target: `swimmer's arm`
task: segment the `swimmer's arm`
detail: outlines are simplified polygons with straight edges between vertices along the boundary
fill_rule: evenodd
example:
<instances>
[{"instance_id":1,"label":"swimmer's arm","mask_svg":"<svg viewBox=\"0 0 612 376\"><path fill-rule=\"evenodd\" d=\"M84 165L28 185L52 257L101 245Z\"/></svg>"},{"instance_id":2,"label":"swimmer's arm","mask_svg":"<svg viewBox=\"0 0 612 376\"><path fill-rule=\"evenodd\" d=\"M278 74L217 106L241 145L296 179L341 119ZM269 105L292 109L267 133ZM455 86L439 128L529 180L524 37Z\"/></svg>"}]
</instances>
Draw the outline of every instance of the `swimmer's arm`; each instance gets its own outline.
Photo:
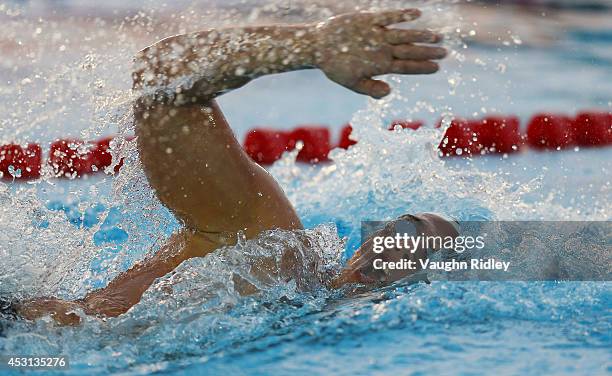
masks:
<instances>
[{"instance_id":1,"label":"swimmer's arm","mask_svg":"<svg viewBox=\"0 0 612 376\"><path fill-rule=\"evenodd\" d=\"M381 12L367 12L339 15L319 24L236 28L204 31L170 37L147 48L137 55L134 75L134 90L140 97L135 106L135 125L140 159L149 182L162 203L172 211L187 228L210 232L235 233L240 230L250 239L262 231L276 228L289 229L302 228L298 216L284 193L272 176L248 157L235 137L214 97L241 86L262 75L309 68L319 68L332 80L354 91L378 98L389 93L388 84L371 77L388 73L409 74L434 73L439 66L431 60L444 57L445 49L423 44L440 42L440 36L430 31L390 29L386 26L419 17L418 10L396 10Z\"/></svg>"},{"instance_id":2,"label":"swimmer's arm","mask_svg":"<svg viewBox=\"0 0 612 376\"><path fill-rule=\"evenodd\" d=\"M194 257L202 257L218 248L220 245L211 241L204 237L189 230L183 230L171 236L164 246L152 257L144 260L118 276L108 284L105 288L91 292L85 298L80 301L86 314L107 317L113 317L123 314L140 301L141 297L156 279L162 277L171 272L184 261Z\"/></svg>"},{"instance_id":3,"label":"swimmer's arm","mask_svg":"<svg viewBox=\"0 0 612 376\"><path fill-rule=\"evenodd\" d=\"M105 288L91 292L82 299L74 301L67 301L55 298L38 298L20 302L15 305L18 314L24 318L32 320L49 315L58 323L64 325L76 325L80 323L80 317L76 314L79 310L87 314L103 317L115 317L126 312L133 306L138 303L144 293L156 279L168 274L184 261L194 257L202 257L216 249L219 245L190 231L184 230L172 236L166 244L152 257L137 264L111 281Z\"/></svg>"},{"instance_id":4,"label":"swimmer's arm","mask_svg":"<svg viewBox=\"0 0 612 376\"><path fill-rule=\"evenodd\" d=\"M150 95L158 100L169 100L174 104L204 103L223 93L239 87L260 76L302 69L319 68L332 80L356 92L379 98L388 94L390 90L387 84L371 77L392 73L401 74L429 74L438 71L438 65L433 60L444 58L446 52L443 48L424 45L422 43L437 43L442 39L439 35L427 30L388 29L389 25L413 20L421 16L417 9L407 9L378 12L363 12L340 15L318 24L288 25L232 28L204 31L169 37L141 51L136 58L136 68L133 75L135 89L142 90L143 98Z\"/></svg>"}]
</instances>

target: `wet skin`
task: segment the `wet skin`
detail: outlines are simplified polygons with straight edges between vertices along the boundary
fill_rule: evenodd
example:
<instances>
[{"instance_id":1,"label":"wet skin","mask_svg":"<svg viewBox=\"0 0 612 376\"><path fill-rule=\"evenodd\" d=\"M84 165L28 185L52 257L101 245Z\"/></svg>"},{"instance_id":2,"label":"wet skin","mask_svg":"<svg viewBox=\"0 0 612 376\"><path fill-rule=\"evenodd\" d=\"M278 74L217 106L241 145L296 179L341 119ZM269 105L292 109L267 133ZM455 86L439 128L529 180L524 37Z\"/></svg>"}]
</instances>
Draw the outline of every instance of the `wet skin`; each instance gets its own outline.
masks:
<instances>
[{"instance_id":1,"label":"wet skin","mask_svg":"<svg viewBox=\"0 0 612 376\"><path fill-rule=\"evenodd\" d=\"M414 9L377 12L363 12L340 15L316 24L251 27L210 30L169 37L137 53L133 75L134 89L139 97L134 106L136 134L140 158L149 183L163 204L172 211L183 225L183 229L171 236L165 245L152 256L119 276L105 288L91 292L78 301L65 301L53 298L39 298L17 303L17 310L22 317L32 320L49 314L59 324L74 325L80 322L78 311L101 317L115 317L128 311L156 279L170 272L187 259L204 256L222 246L234 244L239 231L251 240L263 231L278 228L288 230L302 229L302 225L293 207L278 184L269 173L251 160L242 149L214 98L264 75L303 69L319 69L331 80L353 91L376 99L390 94L390 85L373 77L388 74L433 74L440 68L434 61L445 57L446 49L432 45L441 42L441 36L428 30L411 30L392 28L388 26L417 19L421 13ZM376 276L368 265L375 256L368 247L362 247L330 287L340 287L349 283L386 283L406 275ZM430 215L415 216L423 231L440 234L452 231L441 217ZM290 271L294 266L289 261L280 266Z\"/></svg>"}]
</instances>

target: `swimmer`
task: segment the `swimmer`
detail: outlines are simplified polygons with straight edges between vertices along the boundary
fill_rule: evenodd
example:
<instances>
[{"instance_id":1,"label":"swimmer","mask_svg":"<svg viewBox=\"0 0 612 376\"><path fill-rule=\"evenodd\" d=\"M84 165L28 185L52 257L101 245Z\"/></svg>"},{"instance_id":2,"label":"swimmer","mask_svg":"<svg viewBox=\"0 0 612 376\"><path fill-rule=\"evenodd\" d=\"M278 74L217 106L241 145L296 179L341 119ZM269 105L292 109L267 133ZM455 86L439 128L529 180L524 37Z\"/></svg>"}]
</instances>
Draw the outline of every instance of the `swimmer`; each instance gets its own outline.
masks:
<instances>
[{"instance_id":1,"label":"swimmer","mask_svg":"<svg viewBox=\"0 0 612 376\"><path fill-rule=\"evenodd\" d=\"M169 273L184 261L194 257L203 257L221 247L236 244L238 232L251 240L267 229L302 230L302 224L290 202L271 175L248 157L235 137L215 98L264 75L304 69L319 69L331 80L355 92L380 99L390 93L390 85L373 77L388 74L433 74L440 68L435 61L446 57L446 49L434 45L442 40L441 36L428 30L397 29L389 26L419 18L420 12L414 9L375 12L363 12L340 15L319 23L281 26L244 27L210 30L174 36L162 40L138 53L133 77L134 89L139 98L134 105L135 126L139 155L147 178L156 195L183 225L156 253L117 277L104 288L91 292L77 301L66 301L54 298L38 298L12 304L10 308L23 318L32 320L49 315L59 324L72 325L80 323L79 312L100 317L115 317L124 313L140 301L143 294L156 279ZM366 241L330 286L336 288L352 283L384 283L402 278L406 273L385 274L370 267L375 255ZM399 218L414 222L419 230L428 234L453 233L454 227L439 216L424 214Z\"/></svg>"}]
</instances>

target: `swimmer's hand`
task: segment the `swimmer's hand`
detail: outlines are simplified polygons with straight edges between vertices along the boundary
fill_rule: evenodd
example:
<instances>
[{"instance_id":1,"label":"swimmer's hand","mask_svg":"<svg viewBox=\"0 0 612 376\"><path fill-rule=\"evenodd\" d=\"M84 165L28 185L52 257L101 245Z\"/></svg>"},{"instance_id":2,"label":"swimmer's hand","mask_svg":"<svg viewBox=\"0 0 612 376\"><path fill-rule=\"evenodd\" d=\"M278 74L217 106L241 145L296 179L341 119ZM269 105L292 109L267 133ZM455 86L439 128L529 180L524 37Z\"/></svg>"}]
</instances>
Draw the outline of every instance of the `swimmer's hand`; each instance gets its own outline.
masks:
<instances>
[{"instance_id":1,"label":"swimmer's hand","mask_svg":"<svg viewBox=\"0 0 612 376\"><path fill-rule=\"evenodd\" d=\"M377 12L363 12L346 14L334 17L316 26L314 38L316 46L315 57L316 66L322 70L331 80L353 91L376 98L381 98L389 94L391 89L388 84L371 77L387 74L431 74L437 72L440 66L432 60L443 59L446 55L446 49L439 47L421 45L421 43L433 44L442 41L441 35L425 30L389 29L389 25L410 21L419 17L421 13L414 9Z\"/></svg>"},{"instance_id":2,"label":"swimmer's hand","mask_svg":"<svg viewBox=\"0 0 612 376\"><path fill-rule=\"evenodd\" d=\"M80 324L80 316L76 313L84 308L81 303L76 301L66 301L54 298L37 298L17 303L15 307L18 315L28 320L35 320L49 315L55 322L61 325L67 325L72 326Z\"/></svg>"}]
</instances>

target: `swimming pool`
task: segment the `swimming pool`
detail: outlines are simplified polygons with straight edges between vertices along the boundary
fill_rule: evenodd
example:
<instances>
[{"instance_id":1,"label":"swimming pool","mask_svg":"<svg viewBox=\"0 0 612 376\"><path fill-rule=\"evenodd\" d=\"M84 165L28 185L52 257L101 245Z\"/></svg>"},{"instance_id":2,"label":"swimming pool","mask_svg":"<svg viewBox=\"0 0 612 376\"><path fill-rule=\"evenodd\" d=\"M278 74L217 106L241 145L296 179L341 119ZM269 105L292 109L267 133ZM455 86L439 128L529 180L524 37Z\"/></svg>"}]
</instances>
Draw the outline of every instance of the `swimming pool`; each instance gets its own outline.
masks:
<instances>
[{"instance_id":1,"label":"swimming pool","mask_svg":"<svg viewBox=\"0 0 612 376\"><path fill-rule=\"evenodd\" d=\"M360 220L385 220L410 212L435 211L463 220L610 220L610 148L548 153L534 152L469 160L441 160L435 149L444 131L431 127L441 114L453 113L471 117L493 112L517 114L524 120L537 111L573 112L587 107L611 109L612 30L587 26L567 28L545 47L529 44L528 32L516 31L496 45L477 43L455 45L457 53L444 64L444 72L434 77L392 79L398 94L381 101L369 101L331 85L317 72L300 72L259 80L219 100L240 137L253 125L288 127L301 123L326 123L337 129L350 119L360 143L347 150L333 151L334 163L317 166L296 165L289 154L270 169L287 193L308 229L302 235L277 231L183 264L174 275L161 278L129 314L103 321L88 319L81 327L59 328L44 320L33 323L1 321L0 353L27 354L67 354L72 365L64 374L220 374L467 374L606 374L611 371L612 293L609 282L463 282L401 283L353 295L321 288L308 272L288 284L273 278L260 285L261 295L243 298L233 290L232 273L247 274L249 267L261 257L276 257L286 243L295 246L305 239L324 260L323 271L333 273L358 244ZM29 184L1 184L0 296L56 295L71 298L103 285L159 245L178 225L150 192L138 163L133 144L125 143L126 166L118 177L95 177L87 180L63 181L48 179ZM181 15L196 28L215 13L200 16L181 4L166 28L156 29L156 12L145 14L132 24L134 36L114 39L123 26L108 16L95 21L96 34L86 22L55 16L46 21L11 16L2 28L7 34L20 32L26 47L36 43L37 28L52 30L31 57L15 56L2 64L2 141L13 139L45 141L70 135L90 138L113 130L125 135L131 131L125 108L129 107L129 55L156 35L185 27ZM470 28L456 33L459 9L433 1L424 5L451 33L469 34ZM415 132L387 132L384 126L393 118L423 118L430 126ZM325 6L304 13L285 17L313 17L326 13ZM83 40L66 34L72 27L83 31ZM298 283L310 285L308 293L295 289ZM6 3L9 10L22 9L14 3ZM244 20L239 12L226 18ZM165 9L153 1L150 9ZM276 10L262 7L265 16Z\"/></svg>"}]
</instances>

